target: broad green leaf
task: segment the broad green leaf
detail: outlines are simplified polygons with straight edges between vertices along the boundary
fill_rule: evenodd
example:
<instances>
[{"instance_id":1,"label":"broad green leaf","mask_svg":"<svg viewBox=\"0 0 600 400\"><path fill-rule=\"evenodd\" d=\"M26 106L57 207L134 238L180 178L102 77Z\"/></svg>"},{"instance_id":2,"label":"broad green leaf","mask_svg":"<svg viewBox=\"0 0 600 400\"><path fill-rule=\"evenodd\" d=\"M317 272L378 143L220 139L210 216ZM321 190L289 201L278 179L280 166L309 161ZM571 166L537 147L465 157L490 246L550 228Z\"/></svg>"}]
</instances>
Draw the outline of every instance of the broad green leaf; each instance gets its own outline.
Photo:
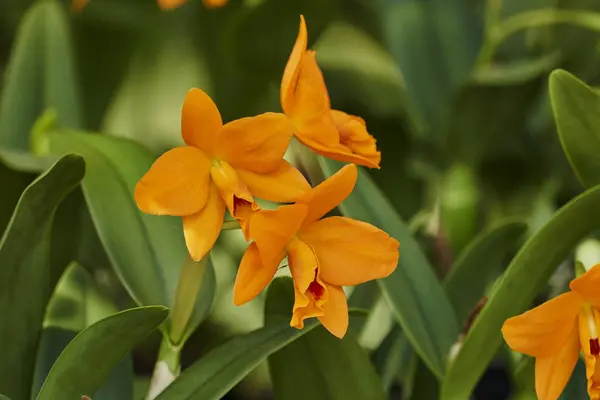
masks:
<instances>
[{"instance_id":1,"label":"broad green leaf","mask_svg":"<svg viewBox=\"0 0 600 400\"><path fill-rule=\"evenodd\" d=\"M550 97L559 135L563 148L576 175L585 187L590 187L600 183L600 163L598 156L600 149L600 133L598 129L600 122L600 95L584 83L568 72L563 70L554 70L550 76Z\"/></svg>"},{"instance_id":2,"label":"broad green leaf","mask_svg":"<svg viewBox=\"0 0 600 400\"><path fill-rule=\"evenodd\" d=\"M596 186L580 195L561 208L548 223L530 238L515 256L467 335L461 349L453 362L449 367L442 386L442 400L462 400L469 397L478 381L491 361L502 342L501 327L505 320L525 310L549 278L557 265L566 258L580 240L600 226L600 210L597 205L600 201L600 187Z\"/></svg>"},{"instance_id":3,"label":"broad green leaf","mask_svg":"<svg viewBox=\"0 0 600 400\"><path fill-rule=\"evenodd\" d=\"M66 131L46 133L45 139L52 153L75 151L85 157L87 168L86 175L82 183L83 193L100 238L117 273L130 294L139 305L150 305L161 304L172 308L180 273L189 256L184 241L181 219L175 217L147 215L138 210L133 198L134 186L156 159L151 152L133 141L102 135ZM187 326L195 328L206 314L206 297L198 296L191 323Z\"/></svg>"},{"instance_id":4,"label":"broad green leaf","mask_svg":"<svg viewBox=\"0 0 600 400\"><path fill-rule=\"evenodd\" d=\"M150 306L123 311L100 321L83 330L68 344L55 363L47 377L38 395L37 400L52 400L60 398L77 398L83 394L90 395L98 390L110 373L131 350L163 322L168 314L168 310L161 306Z\"/></svg>"},{"instance_id":5,"label":"broad green leaf","mask_svg":"<svg viewBox=\"0 0 600 400\"><path fill-rule=\"evenodd\" d=\"M372 281L355 286L354 289L348 298L348 304L349 308L352 308L366 310L370 312L374 308L381 296L381 292L376 282ZM350 318L349 331L352 331L359 338L367 322L368 316L362 315L352 315Z\"/></svg>"},{"instance_id":6,"label":"broad green leaf","mask_svg":"<svg viewBox=\"0 0 600 400\"><path fill-rule=\"evenodd\" d=\"M15 206L21 194L30 182L35 178L36 174L31 172L18 170L13 167L10 156L6 156L3 148L0 152L0 182L2 182L2 196L0 196L0 234L3 232L10 219Z\"/></svg>"},{"instance_id":7,"label":"broad green leaf","mask_svg":"<svg viewBox=\"0 0 600 400\"><path fill-rule=\"evenodd\" d=\"M525 223L517 221L505 221L494 228L482 233L471 242L454 262L450 274L446 277L444 287L460 323L464 322L475 305L483 295L487 284L490 283L490 278L495 271L495 267L499 272L503 260L511 249L517 249L517 243L526 231L527 227Z\"/></svg>"},{"instance_id":8,"label":"broad green leaf","mask_svg":"<svg viewBox=\"0 0 600 400\"><path fill-rule=\"evenodd\" d=\"M348 400L355 399L385 399L382 383L367 355L352 333L348 333L343 339L339 339L328 332L324 327L321 326L312 331L268 357L270 374L276 398L293 400L298 399ZM277 310L267 305L264 324L269 325L273 320L284 321L289 319L293 307L294 289L290 278L276 280L269 290L269 301L277 303Z\"/></svg>"},{"instance_id":9,"label":"broad green leaf","mask_svg":"<svg viewBox=\"0 0 600 400\"><path fill-rule=\"evenodd\" d=\"M54 327L44 329L42 336L38 353L34 382L33 393L37 394L41 388L47 375L62 352L73 339L77 336L77 332ZM110 374L98 391L90 396L93 400L131 400L133 393L133 367L131 357L127 356L110 372Z\"/></svg>"},{"instance_id":10,"label":"broad green leaf","mask_svg":"<svg viewBox=\"0 0 600 400\"><path fill-rule=\"evenodd\" d=\"M264 327L244 335L237 336L211 351L184 371L156 400L219 400L233 387L260 364L269 356L310 331L318 325L318 321L314 319L307 321L303 330L292 329L289 325L292 310L290 306L292 299L283 297L288 295L287 288L290 278L279 278L272 282L267 292L266 313L275 316Z\"/></svg>"},{"instance_id":11,"label":"broad green leaf","mask_svg":"<svg viewBox=\"0 0 600 400\"><path fill-rule=\"evenodd\" d=\"M54 235L60 235L61 231L70 227L60 227L61 219L54 217L57 209L66 196L74 190L84 176L85 165L81 156L65 155L54 164L51 169L39 177L28 186L22 194L0 242L0 313L2 320L0 327L0 343L11 344L4 346L2 362L0 360L0 391L18 399L29 399L37 349L42 329L42 323L46 306L57 282L69 261L69 253L63 250L65 237L57 236L59 240L53 240Z\"/></svg>"},{"instance_id":12,"label":"broad green leaf","mask_svg":"<svg viewBox=\"0 0 600 400\"><path fill-rule=\"evenodd\" d=\"M11 400L10 398L2 394L0 394L0 400Z\"/></svg>"},{"instance_id":13,"label":"broad green leaf","mask_svg":"<svg viewBox=\"0 0 600 400\"><path fill-rule=\"evenodd\" d=\"M80 106L81 102L74 63L72 46L66 11L63 5L55 0L43 0L37 2L28 10L21 23L6 73L6 80L0 105L0 145L25 150L29 148L29 139L30 131L39 114L47 108L54 108L57 112L61 126L76 128L81 126Z\"/></svg>"},{"instance_id":14,"label":"broad green leaf","mask_svg":"<svg viewBox=\"0 0 600 400\"><path fill-rule=\"evenodd\" d=\"M459 335L459 329L454 312L446 295L431 266L407 227L395 210L366 172L361 169L354 191L340 206L341 212L346 216L370 223L382 229L400 242L400 250L401 254L398 267L388 278L378 281L383 293L407 337L416 351L436 375L443 377L448 351ZM330 176L338 170L340 164L324 158L320 158L321 165L326 176Z\"/></svg>"}]
</instances>

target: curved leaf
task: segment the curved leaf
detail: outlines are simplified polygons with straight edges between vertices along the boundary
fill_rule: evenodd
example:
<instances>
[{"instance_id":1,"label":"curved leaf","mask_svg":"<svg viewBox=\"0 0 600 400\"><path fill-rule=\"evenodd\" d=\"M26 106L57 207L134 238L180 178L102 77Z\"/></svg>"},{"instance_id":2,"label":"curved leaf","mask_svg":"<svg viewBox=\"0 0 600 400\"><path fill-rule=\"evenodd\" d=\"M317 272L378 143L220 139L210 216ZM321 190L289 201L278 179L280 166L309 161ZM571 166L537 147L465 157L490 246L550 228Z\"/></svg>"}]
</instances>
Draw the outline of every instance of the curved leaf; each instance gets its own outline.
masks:
<instances>
[{"instance_id":1,"label":"curved leaf","mask_svg":"<svg viewBox=\"0 0 600 400\"><path fill-rule=\"evenodd\" d=\"M42 330L42 322L47 304L58 280L70 260L68 252L60 251L56 246L62 246L63 237L56 241L52 241L52 234L62 222L59 218L54 224L54 217L60 204L75 188L84 176L85 166L83 159L75 155L66 155L58 160L51 169L32 182L23 192L10 221L0 242L0 313L2 320L0 327L0 343L8 344L3 347L3 357L0 363L0 391L18 399L29 399L38 344Z\"/></svg>"},{"instance_id":2,"label":"curved leaf","mask_svg":"<svg viewBox=\"0 0 600 400\"><path fill-rule=\"evenodd\" d=\"M62 126L76 128L81 126L80 106L81 102L74 64L72 46L67 17L64 7L56 0L36 1L23 17L11 55L6 75L6 84L3 91L0 106L0 145L25 150L29 149L29 137L31 129L38 116L47 108L55 108Z\"/></svg>"},{"instance_id":3,"label":"curved leaf","mask_svg":"<svg viewBox=\"0 0 600 400\"><path fill-rule=\"evenodd\" d=\"M311 332L296 340L270 356L268 360L270 374L276 398L294 400L314 399L318 400L385 399L382 383L366 353L350 331L343 339L336 338L321 326ZM293 306L294 290L291 278L282 278L274 281L269 290L265 318L266 326L275 319L280 320L289 320ZM277 303L277 310L271 305Z\"/></svg>"},{"instance_id":4,"label":"curved leaf","mask_svg":"<svg viewBox=\"0 0 600 400\"><path fill-rule=\"evenodd\" d=\"M289 322L291 315L291 299L281 297L282 285L290 284L284 279L275 279L268 288L266 306L266 313L273 316L264 327L244 335L238 336L211 351L183 372L174 383L158 396L155 400L219 400L233 387L269 356L310 331L318 325L316 318L306 322L304 329L298 330L290 327Z\"/></svg>"},{"instance_id":5,"label":"curved leaf","mask_svg":"<svg viewBox=\"0 0 600 400\"><path fill-rule=\"evenodd\" d=\"M172 308L180 273L188 257L183 235L181 219L174 217L146 215L139 211L133 199L134 185L150 167L155 159L151 152L133 141L102 135L73 132L49 132L45 137L52 152L76 151L86 159L87 172L82 184L83 192L99 236L114 267L126 288L139 305L150 305L161 304ZM198 295L196 312L203 313L205 298Z\"/></svg>"},{"instance_id":6,"label":"curved leaf","mask_svg":"<svg viewBox=\"0 0 600 400\"><path fill-rule=\"evenodd\" d=\"M411 344L429 367L436 375L443 376L447 355L452 345L459 335L459 329L454 312L447 297L430 264L404 222L376 185L365 171L360 170L358 181L352 194L339 207L344 215L370 223L382 229L400 242L400 250L401 254L398 267L388 278L379 281L383 293ZM326 176L330 176L337 171L339 163L321 157L320 162Z\"/></svg>"},{"instance_id":7,"label":"curved leaf","mask_svg":"<svg viewBox=\"0 0 600 400\"><path fill-rule=\"evenodd\" d=\"M562 146L577 177L586 188L600 183L600 160L598 156L600 149L600 133L597 128L600 124L600 95L570 73L562 70L554 70L550 76L550 96L553 110Z\"/></svg>"},{"instance_id":8,"label":"curved leaf","mask_svg":"<svg viewBox=\"0 0 600 400\"><path fill-rule=\"evenodd\" d=\"M519 313L526 309L560 262L565 259L579 241L600 226L600 187L596 186L577 197L561 208L549 222L529 239L514 258L473 325L454 361L449 367L442 386L442 400L462 400L468 398L502 342L501 327L506 319Z\"/></svg>"},{"instance_id":9,"label":"curved leaf","mask_svg":"<svg viewBox=\"0 0 600 400\"><path fill-rule=\"evenodd\" d=\"M465 249L454 263L450 273L446 278L444 287L457 316L459 322L463 322L484 293L485 287L489 282L490 275L494 272L492 268L500 268L502 260L512 248L516 248L518 241L523 235L528 227L525 223L517 221L506 221L492 229L479 235Z\"/></svg>"},{"instance_id":10,"label":"curved leaf","mask_svg":"<svg viewBox=\"0 0 600 400\"><path fill-rule=\"evenodd\" d=\"M60 398L77 398L82 395L95 393L108 376L113 368L143 339L161 324L168 314L168 310L161 306L153 306L127 310L102 320L83 330L68 344L55 363L47 377L37 398L39 400L52 400Z\"/></svg>"},{"instance_id":11,"label":"curved leaf","mask_svg":"<svg viewBox=\"0 0 600 400\"><path fill-rule=\"evenodd\" d=\"M46 377L61 353L66 347L76 336L78 332L54 327L44 329L41 340L36 365L36 370L34 382L33 393L38 393ZM119 363L111 372L109 376L99 390L91 396L94 400L131 400L133 395L133 367L131 357L128 356Z\"/></svg>"}]
</instances>

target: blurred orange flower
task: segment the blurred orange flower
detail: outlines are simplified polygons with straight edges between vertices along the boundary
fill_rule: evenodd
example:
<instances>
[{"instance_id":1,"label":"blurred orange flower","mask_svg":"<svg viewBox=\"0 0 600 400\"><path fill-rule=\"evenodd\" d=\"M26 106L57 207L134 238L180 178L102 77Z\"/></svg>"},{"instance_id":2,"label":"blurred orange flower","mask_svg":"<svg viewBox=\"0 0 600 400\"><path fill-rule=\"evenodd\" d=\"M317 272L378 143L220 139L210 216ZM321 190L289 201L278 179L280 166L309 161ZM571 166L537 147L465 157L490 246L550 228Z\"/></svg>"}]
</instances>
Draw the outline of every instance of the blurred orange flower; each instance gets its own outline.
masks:
<instances>
[{"instance_id":1,"label":"blurred orange flower","mask_svg":"<svg viewBox=\"0 0 600 400\"><path fill-rule=\"evenodd\" d=\"M186 3L189 0L157 0L158 5L161 9L166 10L174 9L179 7ZM203 0L203 5L207 8L219 8L225 6L228 2L228 0ZM74 11L79 12L86 6L89 0L72 0L71 4Z\"/></svg>"},{"instance_id":2,"label":"blurred orange flower","mask_svg":"<svg viewBox=\"0 0 600 400\"><path fill-rule=\"evenodd\" d=\"M502 327L502 332L506 342L514 350L535 357L535 380L537 396L542 400L553 400L558 399L569 380L580 354L580 349L583 354L588 382L588 394L592 400L600 400L600 346L598 336L600 320L600 265L596 265L587 272L570 283L570 291L560 295L529 311L507 320Z\"/></svg>"},{"instance_id":3,"label":"blurred orange flower","mask_svg":"<svg viewBox=\"0 0 600 400\"><path fill-rule=\"evenodd\" d=\"M250 224L250 236L253 240L242 259L234 287L234 304L240 305L255 298L268 284L275 274L282 259L287 255L295 290L295 302L290 325L299 329L303 328L305 318L316 317L334 335L341 338L345 335L348 325L348 308L342 286L355 285L371 280L386 277L396 269L399 256L399 243L381 230L369 224L338 216L320 219L343 201L353 190L357 177L357 167L353 164L348 164L305 196L304 202L280 207L274 210L261 210L253 215Z\"/></svg>"},{"instance_id":4,"label":"blurred orange flower","mask_svg":"<svg viewBox=\"0 0 600 400\"><path fill-rule=\"evenodd\" d=\"M300 30L283 74L280 91L280 100L283 111L292 120L294 127L294 133L298 140L317 153L336 160L354 163L372 168L379 168L381 154L377 149L375 140L368 132L364 120L340 111L332 110L329 97L322 73L317 64L314 51L307 51L307 31L304 19L301 15Z\"/></svg>"},{"instance_id":5,"label":"blurred orange flower","mask_svg":"<svg viewBox=\"0 0 600 400\"><path fill-rule=\"evenodd\" d=\"M219 111L208 95L199 89L191 89L186 96L182 110L182 135L187 146L174 148L161 155L137 184L134 195L139 208L144 212L157 215L182 216L186 243L193 260L201 260L213 246L222 227L225 208L238 220L247 238L248 232L247 223L252 212L258 209L253 196L277 202L292 202L310 192L310 186L301 173L282 158L292 136L290 123L284 115L279 113L265 113L254 117L242 118L223 125Z\"/></svg>"}]
</instances>

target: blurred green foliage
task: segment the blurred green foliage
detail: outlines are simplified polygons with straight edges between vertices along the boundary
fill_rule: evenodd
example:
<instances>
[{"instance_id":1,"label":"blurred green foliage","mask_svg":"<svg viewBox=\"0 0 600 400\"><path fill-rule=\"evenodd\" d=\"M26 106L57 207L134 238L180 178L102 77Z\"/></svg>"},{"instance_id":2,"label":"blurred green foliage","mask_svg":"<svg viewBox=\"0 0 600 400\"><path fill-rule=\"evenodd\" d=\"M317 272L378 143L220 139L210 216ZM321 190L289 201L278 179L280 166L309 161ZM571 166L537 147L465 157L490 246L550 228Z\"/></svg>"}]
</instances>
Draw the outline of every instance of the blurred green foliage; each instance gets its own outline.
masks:
<instances>
[{"instance_id":1,"label":"blurred green foliage","mask_svg":"<svg viewBox=\"0 0 600 400\"><path fill-rule=\"evenodd\" d=\"M500 325L507 318L564 289L573 274L556 268L563 262L569 272L577 244L598 231L599 159L600 5L596 0L231 0L224 8L206 9L199 0L192 0L174 11L162 12L153 0L92 0L79 15L60 0L3 0L0 9L0 195L0 392L15 400L28 399L43 387L39 398L55 398L55 393L97 393L97 398L128 399L145 396L161 340L160 355L183 367L181 375L159 398L245 399L290 398L295 386L331 399L363 399L367 387L393 398L464 400L474 393L478 400L502 393L515 399L533 398L533 369L528 358L517 359L501 345ZM349 289L352 313L349 337L339 342L312 323L303 332L290 329L289 281L277 278L267 293L240 308L232 305L232 282L246 243L238 232L223 232L210 257L199 264L188 262L181 227L177 218L140 214L132 198L133 186L161 152L180 144L180 109L185 94L192 86L201 88L213 97L225 121L279 109L279 82L297 32L300 13L308 20L309 47L316 49L334 108L363 117L382 154L382 170L361 170L355 191L336 212L375 224L400 241L400 265L388 279ZM340 166L293 145L287 154L316 185ZM578 400L586 387L577 370L563 397ZM476 386L487 370L510 378L509 388L502 383ZM196 272L188 287L179 279L185 270ZM194 300L182 310L181 291ZM75 369L79 375L74 384L64 380ZM295 380L306 370L305 382Z\"/></svg>"}]
</instances>

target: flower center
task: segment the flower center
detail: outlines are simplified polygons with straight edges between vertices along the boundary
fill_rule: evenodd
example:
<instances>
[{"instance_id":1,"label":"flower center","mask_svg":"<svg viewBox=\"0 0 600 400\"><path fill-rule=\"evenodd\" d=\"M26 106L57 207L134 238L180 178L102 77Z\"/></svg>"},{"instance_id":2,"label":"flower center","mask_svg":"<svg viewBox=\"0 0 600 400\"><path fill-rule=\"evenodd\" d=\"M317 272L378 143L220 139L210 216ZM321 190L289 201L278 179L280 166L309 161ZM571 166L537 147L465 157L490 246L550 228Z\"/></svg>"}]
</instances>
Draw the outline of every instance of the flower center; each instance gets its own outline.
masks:
<instances>
[{"instance_id":1,"label":"flower center","mask_svg":"<svg viewBox=\"0 0 600 400\"><path fill-rule=\"evenodd\" d=\"M594 311L590 305L586 303L585 308L585 313L588 325L590 336L589 342L590 350L590 355L596 356L600 355L600 343L598 339L598 332L595 319Z\"/></svg>"},{"instance_id":2,"label":"flower center","mask_svg":"<svg viewBox=\"0 0 600 400\"><path fill-rule=\"evenodd\" d=\"M316 280L316 277L310 284L307 291L310 293L315 300L320 300L323 295L325 290L324 289Z\"/></svg>"}]
</instances>

